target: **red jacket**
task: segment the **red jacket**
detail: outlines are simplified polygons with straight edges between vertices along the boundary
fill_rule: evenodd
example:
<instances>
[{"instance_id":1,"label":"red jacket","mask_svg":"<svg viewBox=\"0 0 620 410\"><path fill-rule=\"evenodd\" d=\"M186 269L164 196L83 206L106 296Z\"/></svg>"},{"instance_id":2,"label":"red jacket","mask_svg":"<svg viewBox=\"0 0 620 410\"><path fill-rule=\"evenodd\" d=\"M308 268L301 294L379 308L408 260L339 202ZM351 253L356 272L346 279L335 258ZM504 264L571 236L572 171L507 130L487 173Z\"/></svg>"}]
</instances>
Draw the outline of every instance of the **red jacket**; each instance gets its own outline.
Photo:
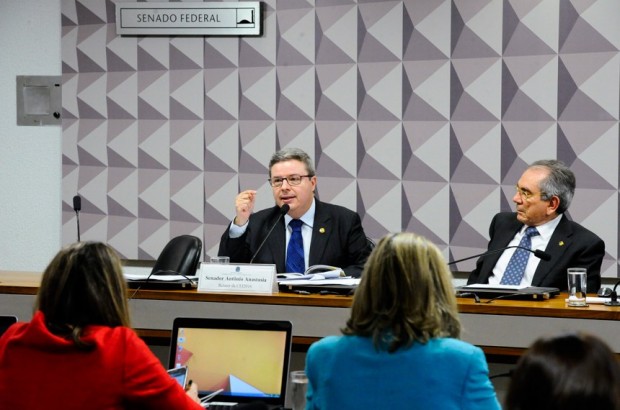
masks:
<instances>
[{"instance_id":1,"label":"red jacket","mask_svg":"<svg viewBox=\"0 0 620 410\"><path fill-rule=\"evenodd\" d=\"M84 340L95 344L95 349L88 351L77 350L73 342L50 333L46 326L43 313L37 311L30 323L19 323L10 327L0 340L0 409L43 409L47 410L62 409L127 409L131 408L152 409L203 409L200 405L191 400L176 381L169 376L159 361L133 330L123 327L90 326L85 330Z\"/></svg>"}]
</instances>

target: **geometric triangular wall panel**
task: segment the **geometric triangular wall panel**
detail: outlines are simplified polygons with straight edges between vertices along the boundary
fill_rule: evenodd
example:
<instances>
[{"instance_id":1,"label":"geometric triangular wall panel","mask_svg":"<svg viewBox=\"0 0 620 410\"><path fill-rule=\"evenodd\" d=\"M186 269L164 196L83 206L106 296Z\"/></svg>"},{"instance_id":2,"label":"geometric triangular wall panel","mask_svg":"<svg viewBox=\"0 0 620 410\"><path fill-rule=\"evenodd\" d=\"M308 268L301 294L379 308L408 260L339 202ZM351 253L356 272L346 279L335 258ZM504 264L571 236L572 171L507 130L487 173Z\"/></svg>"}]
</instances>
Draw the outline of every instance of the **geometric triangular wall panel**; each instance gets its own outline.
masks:
<instances>
[{"instance_id":1,"label":"geometric triangular wall panel","mask_svg":"<svg viewBox=\"0 0 620 410\"><path fill-rule=\"evenodd\" d=\"M576 172L578 188L569 215L601 236L607 244L604 276L618 276L618 187L620 183L620 57L619 2L599 0L585 2L500 0L362 1L320 0L264 1L263 34L255 37L116 36L113 3L96 0L63 0L62 5L63 131L63 243L76 240L72 196L82 195L81 238L108 241L127 259L155 259L169 238L186 233L202 237L206 256L216 253L220 236L234 214L234 197L242 189L257 189L260 208L272 205L267 165L274 150L293 145L309 151L316 163L319 198L359 211L367 234L376 240L388 232L407 230L423 234L439 245L448 260L483 252L488 240L488 225L495 212L513 210L514 185L528 163L545 158L560 158ZM459 270L471 270L473 262L458 265Z\"/></svg>"}]
</instances>

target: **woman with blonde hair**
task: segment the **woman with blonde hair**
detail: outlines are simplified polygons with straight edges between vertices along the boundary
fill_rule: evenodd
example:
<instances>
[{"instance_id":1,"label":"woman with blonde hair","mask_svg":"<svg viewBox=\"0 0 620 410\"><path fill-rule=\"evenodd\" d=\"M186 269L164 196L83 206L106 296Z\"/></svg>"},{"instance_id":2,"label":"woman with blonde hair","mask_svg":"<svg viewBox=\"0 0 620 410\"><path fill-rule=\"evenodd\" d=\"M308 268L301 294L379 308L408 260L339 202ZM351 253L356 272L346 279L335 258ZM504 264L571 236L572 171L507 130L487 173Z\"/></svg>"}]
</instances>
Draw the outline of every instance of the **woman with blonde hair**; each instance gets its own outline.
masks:
<instances>
[{"instance_id":1,"label":"woman with blonde hair","mask_svg":"<svg viewBox=\"0 0 620 410\"><path fill-rule=\"evenodd\" d=\"M31 322L16 324L10 327L0 340L0 407L10 409L126 409L130 408L153 409L201 409L195 385L187 394L179 384L167 374L163 366L146 345L130 327L126 286L119 259L115 252L105 244L94 242L80 242L62 249L54 258L44 272L35 306L35 312Z\"/></svg>"},{"instance_id":2,"label":"woman with blonde hair","mask_svg":"<svg viewBox=\"0 0 620 410\"><path fill-rule=\"evenodd\" d=\"M386 236L380 240L367 261L360 284L355 294L350 316L341 336L329 336L312 345L307 353L306 370L309 381L307 397L307 409L339 410L369 408L448 409L500 409L495 392L489 379L486 361L483 353L479 348L459 340L461 328L452 283L452 277L438 248L423 237L410 233L400 233Z\"/></svg>"}]
</instances>

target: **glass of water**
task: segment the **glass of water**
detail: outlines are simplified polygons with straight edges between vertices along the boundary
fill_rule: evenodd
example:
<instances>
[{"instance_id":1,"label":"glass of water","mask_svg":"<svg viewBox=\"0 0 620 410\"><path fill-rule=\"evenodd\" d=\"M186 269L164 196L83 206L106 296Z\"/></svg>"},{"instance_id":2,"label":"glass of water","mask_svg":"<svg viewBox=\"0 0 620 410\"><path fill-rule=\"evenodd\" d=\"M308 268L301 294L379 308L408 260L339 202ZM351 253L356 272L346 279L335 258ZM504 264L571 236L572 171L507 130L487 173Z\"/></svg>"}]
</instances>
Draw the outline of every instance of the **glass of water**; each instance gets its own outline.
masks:
<instances>
[{"instance_id":1,"label":"glass of water","mask_svg":"<svg viewBox=\"0 0 620 410\"><path fill-rule=\"evenodd\" d=\"M578 307L587 306L586 296L587 286L587 270L584 268L567 268L568 276L568 306Z\"/></svg>"},{"instance_id":2,"label":"glass of water","mask_svg":"<svg viewBox=\"0 0 620 410\"><path fill-rule=\"evenodd\" d=\"M306 396L308 381L307 375L306 375L304 370L299 370L297 371L293 371L290 373L290 377L292 389L292 410L304 410L306 405Z\"/></svg>"}]
</instances>

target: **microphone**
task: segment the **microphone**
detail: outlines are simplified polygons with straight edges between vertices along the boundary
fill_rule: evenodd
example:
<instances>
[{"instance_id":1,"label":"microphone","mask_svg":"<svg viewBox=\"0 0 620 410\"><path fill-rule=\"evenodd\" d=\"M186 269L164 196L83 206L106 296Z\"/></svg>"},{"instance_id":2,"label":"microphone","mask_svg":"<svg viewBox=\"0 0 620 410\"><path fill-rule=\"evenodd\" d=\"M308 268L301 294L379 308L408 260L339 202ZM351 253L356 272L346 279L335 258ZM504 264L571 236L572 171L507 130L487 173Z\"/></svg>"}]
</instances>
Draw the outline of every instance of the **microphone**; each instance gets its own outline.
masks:
<instances>
[{"instance_id":1,"label":"microphone","mask_svg":"<svg viewBox=\"0 0 620 410\"><path fill-rule=\"evenodd\" d=\"M81 197L78 195L77 195L73 197L73 208L75 212L79 212L81 209Z\"/></svg>"},{"instance_id":2,"label":"microphone","mask_svg":"<svg viewBox=\"0 0 620 410\"><path fill-rule=\"evenodd\" d=\"M614 286L610 296L610 300L604 302L604 305L609 306L620 306L620 302L618 301L618 297L616 289L620 283L620 281L614 285Z\"/></svg>"},{"instance_id":3,"label":"microphone","mask_svg":"<svg viewBox=\"0 0 620 410\"><path fill-rule=\"evenodd\" d=\"M468 257L454 261L448 263L447 265L451 265L468 260L478 257L482 257L490 255L495 253L502 252L505 250L513 248L517 248L526 250L532 253L537 257L544 261L548 261L551 259L551 255L544 251L536 249L535 250L520 246L516 245L514 246L509 246L489 251L479 254Z\"/></svg>"},{"instance_id":4,"label":"microphone","mask_svg":"<svg viewBox=\"0 0 620 410\"><path fill-rule=\"evenodd\" d=\"M76 214L77 226L77 241L80 242L80 230L79 217L79 213L81 210L81 196L77 195L73 197L73 208Z\"/></svg>"},{"instance_id":5,"label":"microphone","mask_svg":"<svg viewBox=\"0 0 620 410\"><path fill-rule=\"evenodd\" d=\"M290 210L290 206L287 204L285 204L280 208L278 217L275 222L271 227L267 234L253 255L249 263L253 263L254 260L266 242L272 232L284 214L285 215Z\"/></svg>"}]
</instances>

